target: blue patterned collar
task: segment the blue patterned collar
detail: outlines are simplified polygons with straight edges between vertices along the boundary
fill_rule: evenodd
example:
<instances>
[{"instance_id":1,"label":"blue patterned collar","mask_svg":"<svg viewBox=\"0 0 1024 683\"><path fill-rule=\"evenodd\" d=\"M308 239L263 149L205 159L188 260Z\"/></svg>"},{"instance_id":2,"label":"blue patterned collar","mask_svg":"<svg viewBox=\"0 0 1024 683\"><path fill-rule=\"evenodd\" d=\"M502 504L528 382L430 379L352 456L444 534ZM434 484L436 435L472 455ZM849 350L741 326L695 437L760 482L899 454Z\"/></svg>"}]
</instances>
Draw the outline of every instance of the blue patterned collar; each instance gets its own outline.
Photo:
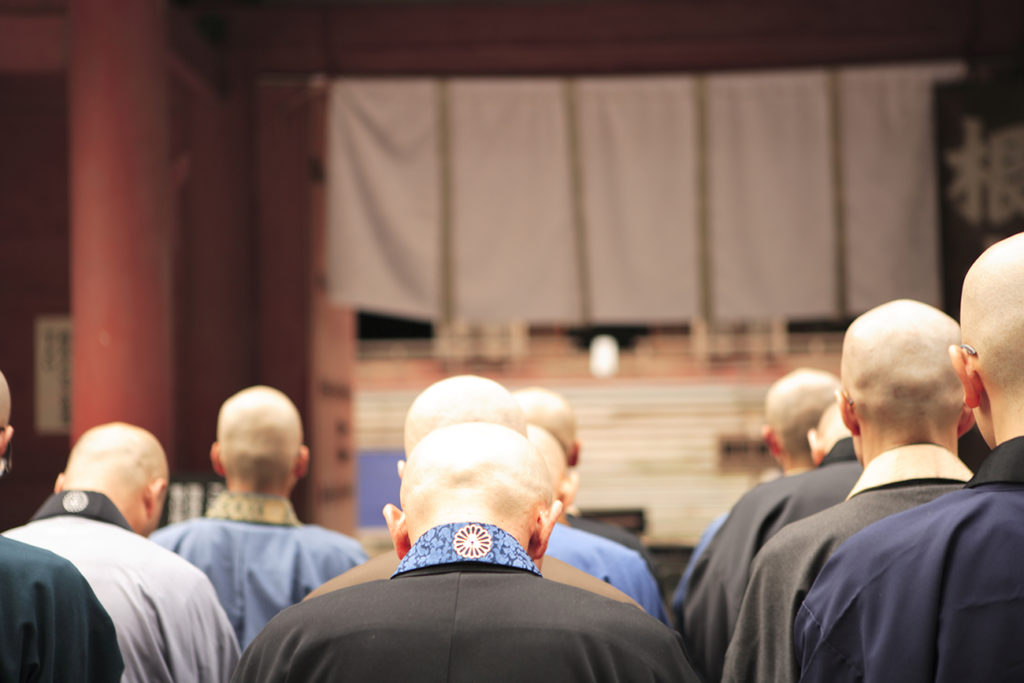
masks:
<instances>
[{"instance_id":1,"label":"blue patterned collar","mask_svg":"<svg viewBox=\"0 0 1024 683\"><path fill-rule=\"evenodd\" d=\"M419 538L399 564L393 576L421 568L454 563L482 563L522 569L540 575L536 565L516 539L498 527L490 524L470 522L459 522L432 527Z\"/></svg>"}]
</instances>

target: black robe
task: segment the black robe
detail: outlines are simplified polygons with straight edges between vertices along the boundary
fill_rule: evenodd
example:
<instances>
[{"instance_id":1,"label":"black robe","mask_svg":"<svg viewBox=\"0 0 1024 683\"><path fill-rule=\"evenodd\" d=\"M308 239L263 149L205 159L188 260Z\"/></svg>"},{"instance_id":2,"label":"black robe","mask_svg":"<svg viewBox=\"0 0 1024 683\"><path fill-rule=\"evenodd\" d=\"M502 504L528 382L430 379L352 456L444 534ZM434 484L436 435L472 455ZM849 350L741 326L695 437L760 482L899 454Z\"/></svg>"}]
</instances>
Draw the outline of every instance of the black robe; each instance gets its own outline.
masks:
<instances>
[{"instance_id":1,"label":"black robe","mask_svg":"<svg viewBox=\"0 0 1024 683\"><path fill-rule=\"evenodd\" d=\"M720 680L726 651L734 628L754 557L763 545L785 525L816 513L844 500L861 474L862 468L854 453L851 438L840 440L816 469L762 484L749 491L735 504L724 523L695 565L684 606L684 621L681 628L687 648L695 666L707 683L716 683Z\"/></svg>"},{"instance_id":2,"label":"black robe","mask_svg":"<svg viewBox=\"0 0 1024 683\"><path fill-rule=\"evenodd\" d=\"M963 481L920 479L900 482L860 492L849 500L789 525L767 543L755 559L735 629L726 656L722 681L780 683L799 680L799 668L793 649L793 622L801 603L827 559L850 536L874 522L896 513L931 501L940 496L963 487Z\"/></svg>"},{"instance_id":3,"label":"black robe","mask_svg":"<svg viewBox=\"0 0 1024 683\"><path fill-rule=\"evenodd\" d=\"M284 610L267 625L245 652L232 680L241 683L356 681L381 682L520 683L524 681L637 682L698 681L683 652L678 634L634 606L541 578L526 571L492 565L462 563L434 566L407 572L387 581L373 581L316 597Z\"/></svg>"},{"instance_id":4,"label":"black robe","mask_svg":"<svg viewBox=\"0 0 1024 683\"><path fill-rule=\"evenodd\" d=\"M0 536L0 677L0 681L14 683L25 681L56 683L67 681L88 681L92 683L115 683L120 682L124 668L113 622L80 572L67 560L48 551Z\"/></svg>"}]
</instances>

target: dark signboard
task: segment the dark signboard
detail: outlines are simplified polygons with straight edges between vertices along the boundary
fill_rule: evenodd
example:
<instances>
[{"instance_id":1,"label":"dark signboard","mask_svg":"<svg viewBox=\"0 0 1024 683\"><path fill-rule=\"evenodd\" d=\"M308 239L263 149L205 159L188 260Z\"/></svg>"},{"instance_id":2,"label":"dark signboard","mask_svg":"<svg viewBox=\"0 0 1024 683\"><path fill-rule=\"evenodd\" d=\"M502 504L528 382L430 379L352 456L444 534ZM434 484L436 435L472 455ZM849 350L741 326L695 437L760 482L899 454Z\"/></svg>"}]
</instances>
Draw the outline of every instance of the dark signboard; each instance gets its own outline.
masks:
<instances>
[{"instance_id":1,"label":"dark signboard","mask_svg":"<svg viewBox=\"0 0 1024 683\"><path fill-rule=\"evenodd\" d=\"M964 276L976 257L994 242L1024 230L1024 80L993 80L986 82L966 82L938 87L936 97L940 193L944 278L944 307L948 313L958 318L961 287Z\"/></svg>"},{"instance_id":2,"label":"dark signboard","mask_svg":"<svg viewBox=\"0 0 1024 683\"><path fill-rule=\"evenodd\" d=\"M221 492L225 490L224 480L211 473L188 474L175 475L170 481L160 526L179 522L204 515L212 500Z\"/></svg>"}]
</instances>

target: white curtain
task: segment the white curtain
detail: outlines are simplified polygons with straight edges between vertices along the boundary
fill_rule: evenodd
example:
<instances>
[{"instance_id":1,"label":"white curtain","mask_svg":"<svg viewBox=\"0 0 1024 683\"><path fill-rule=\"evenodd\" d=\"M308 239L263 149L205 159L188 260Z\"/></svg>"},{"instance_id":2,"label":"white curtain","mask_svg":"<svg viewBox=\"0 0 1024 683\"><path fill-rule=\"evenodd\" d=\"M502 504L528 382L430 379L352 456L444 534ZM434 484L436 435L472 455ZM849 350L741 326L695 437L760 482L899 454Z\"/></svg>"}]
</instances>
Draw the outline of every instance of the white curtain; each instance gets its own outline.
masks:
<instances>
[{"instance_id":1,"label":"white curtain","mask_svg":"<svg viewBox=\"0 0 1024 683\"><path fill-rule=\"evenodd\" d=\"M940 257L933 98L933 84L962 77L965 71L959 63L904 66L843 69L839 74L843 191L846 240L845 244L848 305L851 313L859 313L894 298L910 298L941 306Z\"/></svg>"},{"instance_id":2,"label":"white curtain","mask_svg":"<svg viewBox=\"0 0 1024 683\"><path fill-rule=\"evenodd\" d=\"M844 69L720 74L699 81L684 75L567 79L453 79L444 86L438 79L338 79L330 87L327 160L328 286L334 300L360 309L435 320L448 308L456 320L578 324L586 307L594 323L673 323L701 316L701 300L709 299L712 318L724 320L832 318L845 311L855 313L899 296L938 302L940 275L932 117L932 84L962 75L959 64L932 64ZM701 262L700 205L706 205L707 263ZM451 283L449 306L441 306L445 283ZM842 217L845 240L839 245L837 217ZM450 231L449 252L442 254L444 230Z\"/></svg>"},{"instance_id":3,"label":"white curtain","mask_svg":"<svg viewBox=\"0 0 1024 683\"><path fill-rule=\"evenodd\" d=\"M582 79L578 85L578 105L581 146L580 153L592 314L596 323L653 323L686 320L699 314L700 270L697 247L696 106L693 94L693 79L682 77Z\"/></svg>"},{"instance_id":4,"label":"white curtain","mask_svg":"<svg viewBox=\"0 0 1024 683\"><path fill-rule=\"evenodd\" d=\"M440 297L440 176L436 84L426 79L410 80L336 80L329 90L326 167L327 283L329 296L336 302L385 313L423 319L438 317Z\"/></svg>"},{"instance_id":5,"label":"white curtain","mask_svg":"<svg viewBox=\"0 0 1024 683\"><path fill-rule=\"evenodd\" d=\"M455 317L473 321L501 321L525 319L535 322L578 321L580 312L577 263L571 203L569 155L563 82L555 79L452 80L450 90L454 263Z\"/></svg>"},{"instance_id":6,"label":"white curtain","mask_svg":"<svg viewBox=\"0 0 1024 683\"><path fill-rule=\"evenodd\" d=\"M824 71L718 75L707 79L708 166L711 258L712 314L718 319L817 318L833 316L837 311L835 265L836 258L827 79Z\"/></svg>"}]
</instances>

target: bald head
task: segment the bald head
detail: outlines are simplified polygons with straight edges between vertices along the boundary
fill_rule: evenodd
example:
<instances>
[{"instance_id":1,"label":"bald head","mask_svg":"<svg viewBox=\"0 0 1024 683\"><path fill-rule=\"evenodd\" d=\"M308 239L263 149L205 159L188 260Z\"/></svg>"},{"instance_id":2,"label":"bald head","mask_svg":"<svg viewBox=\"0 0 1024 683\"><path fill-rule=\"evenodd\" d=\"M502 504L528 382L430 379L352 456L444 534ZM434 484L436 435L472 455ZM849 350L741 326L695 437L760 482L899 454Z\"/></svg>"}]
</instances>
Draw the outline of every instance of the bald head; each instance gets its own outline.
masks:
<instances>
[{"instance_id":1,"label":"bald head","mask_svg":"<svg viewBox=\"0 0 1024 683\"><path fill-rule=\"evenodd\" d=\"M526 420L522 410L513 396L498 383L482 377L470 375L461 375L442 380L430 386L417 397L410 408L405 421L404 444L406 455L410 454L421 439L434 430L451 425L469 423L484 423L500 425L513 430L526 437Z\"/></svg>"},{"instance_id":2,"label":"bald head","mask_svg":"<svg viewBox=\"0 0 1024 683\"><path fill-rule=\"evenodd\" d=\"M168 468L164 450L156 438L145 429L124 423L115 422L94 427L83 434L72 449L64 472L59 476L55 490L60 491L73 489L98 491L112 500L136 532L147 535L155 528L160 516L167 482Z\"/></svg>"},{"instance_id":3,"label":"bald head","mask_svg":"<svg viewBox=\"0 0 1024 683\"><path fill-rule=\"evenodd\" d=\"M838 379L832 374L821 370L802 368L791 372L777 381L770 387L766 398L765 407L768 426L778 442L778 447L791 458L811 464L811 455L807 437L809 430L816 427L824 410L834 399L834 392L839 386Z\"/></svg>"},{"instance_id":4,"label":"bald head","mask_svg":"<svg viewBox=\"0 0 1024 683\"><path fill-rule=\"evenodd\" d=\"M157 477L166 478L168 470L166 457L162 447L155 437L145 429L124 423L115 422L98 426L88 430L77 441L70 454L64 474L67 488L87 489L105 492L112 488L135 490Z\"/></svg>"},{"instance_id":5,"label":"bald head","mask_svg":"<svg viewBox=\"0 0 1024 683\"><path fill-rule=\"evenodd\" d=\"M838 403L832 401L822 414L817 425L813 432L814 437L809 436L813 455L816 462L824 458L839 441L851 435L849 430L844 423Z\"/></svg>"},{"instance_id":6,"label":"bald head","mask_svg":"<svg viewBox=\"0 0 1024 683\"><path fill-rule=\"evenodd\" d=\"M514 396L525 414L527 423L541 427L557 439L566 457L571 457L576 447L576 419L572 407L564 397L550 390L538 387L532 387L514 392Z\"/></svg>"},{"instance_id":7,"label":"bald head","mask_svg":"<svg viewBox=\"0 0 1024 683\"><path fill-rule=\"evenodd\" d=\"M972 354L958 348L951 348L951 359L965 390L965 403L973 408L979 429L989 445L994 446L1014 437L1024 435L1024 307L1024 232L996 243L982 254L971 267L964 281L961 303L961 321L964 343L973 348Z\"/></svg>"},{"instance_id":8,"label":"bald head","mask_svg":"<svg viewBox=\"0 0 1024 683\"><path fill-rule=\"evenodd\" d=\"M420 440L409 457L402 481L401 500L412 542L430 527L450 522L473 521L495 524L515 536L526 546L525 540L532 532L539 512L546 512L552 502L552 489L547 468L543 460L528 440L516 431L499 425L482 423L465 423L439 428Z\"/></svg>"},{"instance_id":9,"label":"bald head","mask_svg":"<svg viewBox=\"0 0 1024 683\"><path fill-rule=\"evenodd\" d=\"M532 424L528 424L528 439L542 458L550 474L553 489L557 492L566 477L568 468L562 446L556 438L547 430L542 427Z\"/></svg>"},{"instance_id":10,"label":"bald head","mask_svg":"<svg viewBox=\"0 0 1024 683\"><path fill-rule=\"evenodd\" d=\"M876 428L891 433L920 434L924 429L945 430L956 425L962 411L963 393L949 360L948 346L960 343L960 328L953 319L933 307L912 300L897 300L877 307L858 317L847 330L843 344L841 374L844 391L853 402L860 419Z\"/></svg>"},{"instance_id":11,"label":"bald head","mask_svg":"<svg viewBox=\"0 0 1024 683\"><path fill-rule=\"evenodd\" d=\"M961 321L964 342L976 349L979 355L976 362L990 388L1019 404L1024 403L1024 232L998 242L983 253L971 267L964 281L961 303Z\"/></svg>"},{"instance_id":12,"label":"bald head","mask_svg":"<svg viewBox=\"0 0 1024 683\"><path fill-rule=\"evenodd\" d=\"M269 493L278 491L285 486L301 453L303 436L300 414L296 407L284 393L268 386L254 386L238 392L225 401L219 413L217 429L217 443L221 467L229 484L241 483L249 490Z\"/></svg>"},{"instance_id":13,"label":"bald head","mask_svg":"<svg viewBox=\"0 0 1024 683\"><path fill-rule=\"evenodd\" d=\"M579 477L575 469L570 468L562 445L557 438L544 428L533 424L528 424L528 438L531 444L535 447L547 466L555 498L562 502L563 510L568 508L573 504L579 488ZM568 523L564 516L561 521Z\"/></svg>"},{"instance_id":14,"label":"bald head","mask_svg":"<svg viewBox=\"0 0 1024 683\"><path fill-rule=\"evenodd\" d=\"M11 398L8 384L4 375L0 371L0 428L9 425L11 405Z\"/></svg>"}]
</instances>

